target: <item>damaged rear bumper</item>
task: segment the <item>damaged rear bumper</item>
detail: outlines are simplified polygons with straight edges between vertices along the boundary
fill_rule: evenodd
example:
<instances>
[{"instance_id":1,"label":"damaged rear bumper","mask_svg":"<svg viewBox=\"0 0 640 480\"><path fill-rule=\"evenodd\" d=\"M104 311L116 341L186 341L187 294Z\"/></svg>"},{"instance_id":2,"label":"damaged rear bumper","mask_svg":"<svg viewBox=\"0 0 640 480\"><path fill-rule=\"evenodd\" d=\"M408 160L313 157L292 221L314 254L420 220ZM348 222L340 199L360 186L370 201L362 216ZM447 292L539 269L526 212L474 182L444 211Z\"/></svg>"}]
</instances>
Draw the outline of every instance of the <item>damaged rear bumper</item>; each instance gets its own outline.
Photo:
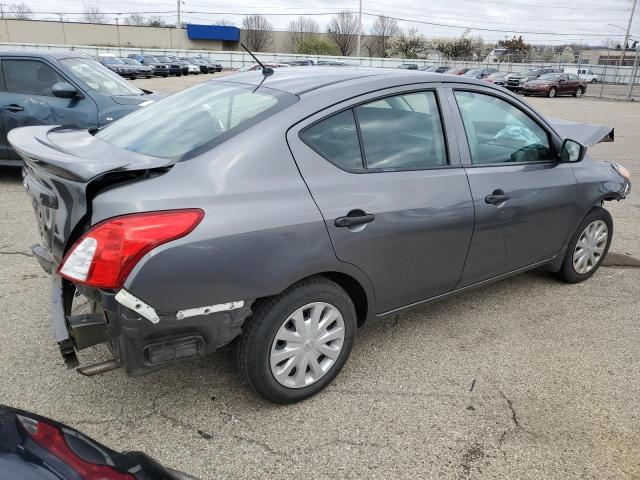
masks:
<instances>
[{"instance_id":1,"label":"damaged rear bumper","mask_svg":"<svg viewBox=\"0 0 640 480\"><path fill-rule=\"evenodd\" d=\"M93 345L107 343L119 365L130 375L140 375L166 366L177 360L210 353L229 343L240 334L243 322L251 313L250 302L239 301L169 312L158 311L124 289L117 292L79 286L77 291L96 304L92 314L75 315L71 312L76 286L56 274L54 265L46 250L38 245L31 247L34 255L44 270L51 274L51 319L57 344L68 369L79 366L78 352Z\"/></svg>"}]
</instances>

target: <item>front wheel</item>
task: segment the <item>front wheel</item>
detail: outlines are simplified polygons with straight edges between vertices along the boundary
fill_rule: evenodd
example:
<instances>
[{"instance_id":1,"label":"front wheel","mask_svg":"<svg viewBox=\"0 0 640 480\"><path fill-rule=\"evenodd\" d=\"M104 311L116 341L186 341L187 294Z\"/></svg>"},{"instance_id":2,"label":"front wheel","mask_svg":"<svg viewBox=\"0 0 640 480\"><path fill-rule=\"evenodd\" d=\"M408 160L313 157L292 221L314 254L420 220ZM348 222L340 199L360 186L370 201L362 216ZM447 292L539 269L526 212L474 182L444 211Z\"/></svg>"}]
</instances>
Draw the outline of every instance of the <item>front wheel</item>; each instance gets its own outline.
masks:
<instances>
[{"instance_id":1,"label":"front wheel","mask_svg":"<svg viewBox=\"0 0 640 480\"><path fill-rule=\"evenodd\" d=\"M581 97L583 93L583 91L582 87L578 87L574 93L574 96L577 98Z\"/></svg>"},{"instance_id":2,"label":"front wheel","mask_svg":"<svg viewBox=\"0 0 640 480\"><path fill-rule=\"evenodd\" d=\"M236 343L236 356L239 370L249 386L266 399L276 403L294 403L312 396L324 389L338 374L347 360L353 344L357 322L354 305L347 293L338 285L323 277L313 277L295 284L280 295L258 302L254 307L254 314L243 324L243 333Z\"/></svg>"},{"instance_id":3,"label":"front wheel","mask_svg":"<svg viewBox=\"0 0 640 480\"><path fill-rule=\"evenodd\" d=\"M576 230L570 242L561 268L557 275L568 283L576 283L584 281L595 273L608 253L613 234L613 221L611 215L606 209L599 207L594 207L586 216Z\"/></svg>"},{"instance_id":4,"label":"front wheel","mask_svg":"<svg viewBox=\"0 0 640 480\"><path fill-rule=\"evenodd\" d=\"M548 97L553 98L555 97L557 92L556 89L557 88L551 87L548 92Z\"/></svg>"}]
</instances>

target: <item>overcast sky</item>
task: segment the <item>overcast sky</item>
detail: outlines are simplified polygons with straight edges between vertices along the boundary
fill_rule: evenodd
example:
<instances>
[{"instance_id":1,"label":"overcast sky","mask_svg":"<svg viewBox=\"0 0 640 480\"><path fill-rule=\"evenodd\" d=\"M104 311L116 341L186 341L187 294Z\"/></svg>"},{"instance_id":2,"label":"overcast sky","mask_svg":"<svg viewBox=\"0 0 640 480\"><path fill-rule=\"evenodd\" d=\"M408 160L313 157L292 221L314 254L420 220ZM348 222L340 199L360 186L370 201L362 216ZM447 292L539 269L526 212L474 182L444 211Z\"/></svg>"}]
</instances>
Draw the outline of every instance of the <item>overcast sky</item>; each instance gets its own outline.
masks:
<instances>
[{"instance_id":1,"label":"overcast sky","mask_svg":"<svg viewBox=\"0 0 640 480\"><path fill-rule=\"evenodd\" d=\"M458 36L471 27L470 35L480 35L490 42L512 35L509 31L522 32L527 41L533 43L586 43L599 46L607 39L622 43L633 0L580 0L576 1L546 0L363 0L363 31L368 32L376 15L385 15L413 21L453 25L449 27L404 21L399 22L402 29L415 28L427 36ZM263 13L277 30L285 30L288 22L299 15L312 15L324 29L332 13L345 9L358 12L358 0L282 0L269 2L262 0L184 0L181 4L183 22L206 24L223 19L240 26L244 14ZM63 13L68 20L78 20L82 16L71 13L84 11L86 5L97 6L112 18L138 12L146 16L159 15L169 24L176 21L176 0L16 0L25 2L32 9L35 18L58 19L57 12ZM640 4L637 9L631 32L636 38L640 38ZM523 32L544 32L539 34Z\"/></svg>"}]
</instances>

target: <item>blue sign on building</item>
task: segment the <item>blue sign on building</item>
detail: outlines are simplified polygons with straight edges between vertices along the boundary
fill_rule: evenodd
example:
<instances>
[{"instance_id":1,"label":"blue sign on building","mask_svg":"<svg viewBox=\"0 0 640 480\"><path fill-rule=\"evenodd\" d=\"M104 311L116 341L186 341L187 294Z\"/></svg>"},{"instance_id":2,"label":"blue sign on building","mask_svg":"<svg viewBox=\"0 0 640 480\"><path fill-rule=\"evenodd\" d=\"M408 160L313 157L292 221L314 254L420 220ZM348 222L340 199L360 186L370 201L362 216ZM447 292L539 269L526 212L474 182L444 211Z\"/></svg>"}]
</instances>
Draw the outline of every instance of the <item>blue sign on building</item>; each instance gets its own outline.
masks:
<instances>
[{"instance_id":1,"label":"blue sign on building","mask_svg":"<svg viewBox=\"0 0 640 480\"><path fill-rule=\"evenodd\" d=\"M208 25L187 24L187 30L188 38L194 40L209 40L226 41L239 42L240 38L240 30L238 27L230 26Z\"/></svg>"}]
</instances>

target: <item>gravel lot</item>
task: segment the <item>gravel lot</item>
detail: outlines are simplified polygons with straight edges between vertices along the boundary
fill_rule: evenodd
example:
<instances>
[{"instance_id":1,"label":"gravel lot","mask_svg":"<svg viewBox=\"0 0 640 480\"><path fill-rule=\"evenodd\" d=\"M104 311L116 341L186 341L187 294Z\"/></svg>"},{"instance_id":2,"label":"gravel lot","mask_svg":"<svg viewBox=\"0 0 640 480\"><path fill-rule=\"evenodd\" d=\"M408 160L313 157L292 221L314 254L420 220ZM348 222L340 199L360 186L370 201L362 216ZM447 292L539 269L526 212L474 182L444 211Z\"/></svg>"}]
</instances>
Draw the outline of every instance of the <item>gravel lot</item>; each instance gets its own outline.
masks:
<instances>
[{"instance_id":1,"label":"gravel lot","mask_svg":"<svg viewBox=\"0 0 640 480\"><path fill-rule=\"evenodd\" d=\"M0 203L4 212L0 230L0 309L5 312L0 318L0 403L28 409L66 422L116 449L142 449L166 464L204 478L541 478L584 478L603 479L640 478L640 324L640 269L631 265L640 255L640 197L635 193L624 202L609 204L617 225L609 262L589 282L567 286L545 272L531 272L401 316L398 322L372 325L360 331L350 360L337 380L319 396L295 406L277 407L253 397L239 381L228 350L140 378L127 378L120 370L89 379L65 368L54 344L49 319L48 277L29 254L28 247L38 239L32 210L16 170L0 169ZM616 143L597 145L590 152L595 156L623 163L640 179L639 105L591 98L530 99L545 114L586 122L611 124L616 127ZM137 86L170 92L212 76L177 79L138 80ZM84 364L108 358L106 349L96 348L79 355Z\"/></svg>"}]
</instances>

